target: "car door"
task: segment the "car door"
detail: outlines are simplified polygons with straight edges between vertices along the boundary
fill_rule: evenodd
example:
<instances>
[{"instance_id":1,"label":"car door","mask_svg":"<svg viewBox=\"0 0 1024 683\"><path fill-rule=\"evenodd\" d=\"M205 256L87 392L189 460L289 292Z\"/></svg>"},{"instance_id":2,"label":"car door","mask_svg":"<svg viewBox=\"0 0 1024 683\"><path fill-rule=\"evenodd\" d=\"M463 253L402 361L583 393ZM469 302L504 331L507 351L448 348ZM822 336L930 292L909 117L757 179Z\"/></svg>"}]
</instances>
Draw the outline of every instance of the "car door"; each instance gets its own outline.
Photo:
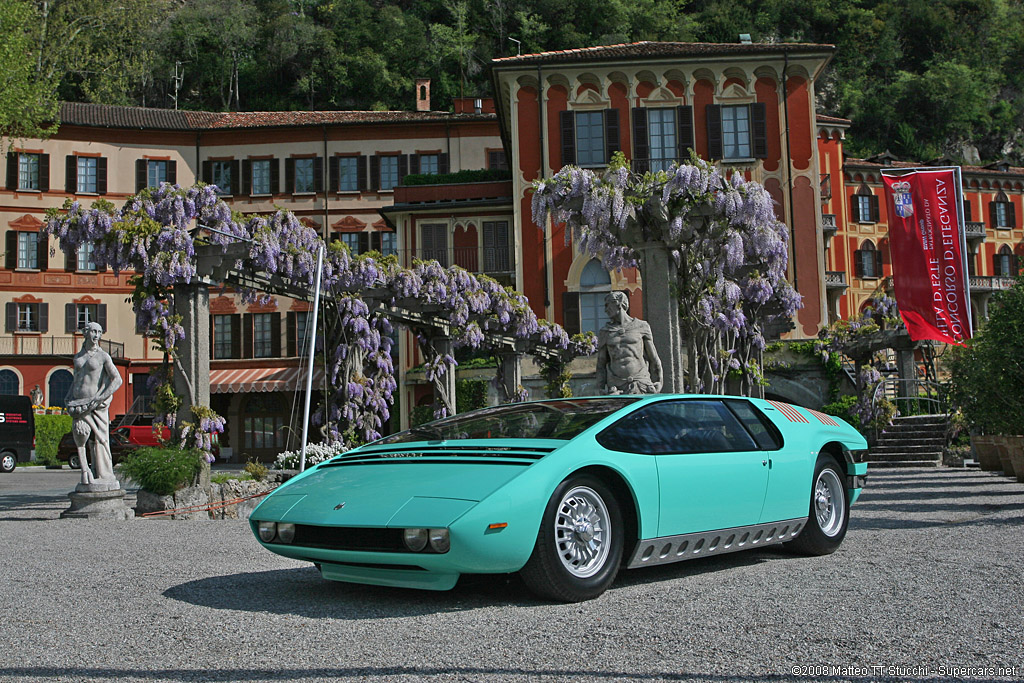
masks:
<instances>
[{"instance_id":1,"label":"car door","mask_svg":"<svg viewBox=\"0 0 1024 683\"><path fill-rule=\"evenodd\" d=\"M719 399L682 399L654 403L643 407L621 420L600 439L606 447L648 454L656 460L659 483L660 505L658 537L754 524L758 522L768 482L768 467L762 452L736 418Z\"/></svg>"}]
</instances>

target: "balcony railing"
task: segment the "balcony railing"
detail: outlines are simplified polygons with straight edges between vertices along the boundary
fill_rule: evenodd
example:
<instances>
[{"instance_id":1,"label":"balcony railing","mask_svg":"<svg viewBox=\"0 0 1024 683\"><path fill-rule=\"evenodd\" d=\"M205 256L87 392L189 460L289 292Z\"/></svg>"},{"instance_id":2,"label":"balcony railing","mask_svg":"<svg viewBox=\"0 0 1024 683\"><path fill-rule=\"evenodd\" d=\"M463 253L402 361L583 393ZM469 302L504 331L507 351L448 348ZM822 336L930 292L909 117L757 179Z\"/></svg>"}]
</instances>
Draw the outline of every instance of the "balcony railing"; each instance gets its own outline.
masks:
<instances>
[{"instance_id":1,"label":"balcony railing","mask_svg":"<svg viewBox=\"0 0 1024 683\"><path fill-rule=\"evenodd\" d=\"M985 222L979 222L967 221L965 228L965 234L967 239L981 239L983 242L986 236Z\"/></svg>"},{"instance_id":2,"label":"balcony railing","mask_svg":"<svg viewBox=\"0 0 1024 683\"><path fill-rule=\"evenodd\" d=\"M827 233L831 232L833 233L837 231L837 226L835 214L822 214L822 230Z\"/></svg>"},{"instance_id":3,"label":"balcony railing","mask_svg":"<svg viewBox=\"0 0 1024 683\"><path fill-rule=\"evenodd\" d=\"M1013 287L1015 279L1010 277L992 276L971 276L969 279L970 287L972 292L991 292L1009 289Z\"/></svg>"},{"instance_id":4,"label":"balcony railing","mask_svg":"<svg viewBox=\"0 0 1024 683\"><path fill-rule=\"evenodd\" d=\"M827 289L840 288L845 288L848 286L845 271L827 271L825 275L825 283Z\"/></svg>"},{"instance_id":5,"label":"balcony railing","mask_svg":"<svg viewBox=\"0 0 1024 683\"><path fill-rule=\"evenodd\" d=\"M37 355L72 356L80 350L84 338L73 336L47 336L23 335L0 336L0 355ZM110 354L112 358L125 358L123 343L100 340L100 347Z\"/></svg>"},{"instance_id":6,"label":"balcony railing","mask_svg":"<svg viewBox=\"0 0 1024 683\"><path fill-rule=\"evenodd\" d=\"M497 247L493 246L483 247L463 247L434 249L400 250L399 255L402 260L408 259L435 260L439 261L443 266L456 265L472 273L498 274L514 272L515 266L512 250L506 246Z\"/></svg>"}]
</instances>

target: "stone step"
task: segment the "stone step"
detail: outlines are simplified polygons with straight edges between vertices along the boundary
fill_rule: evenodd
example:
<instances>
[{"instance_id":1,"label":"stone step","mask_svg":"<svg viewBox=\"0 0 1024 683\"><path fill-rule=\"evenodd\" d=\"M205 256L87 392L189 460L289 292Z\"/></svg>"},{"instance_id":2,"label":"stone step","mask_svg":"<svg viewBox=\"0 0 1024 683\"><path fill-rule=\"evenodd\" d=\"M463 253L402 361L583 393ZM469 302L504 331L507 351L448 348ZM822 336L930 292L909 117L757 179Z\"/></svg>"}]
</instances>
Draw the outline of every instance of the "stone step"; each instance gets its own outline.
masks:
<instances>
[{"instance_id":1,"label":"stone step","mask_svg":"<svg viewBox=\"0 0 1024 683\"><path fill-rule=\"evenodd\" d=\"M937 460L919 460L897 461L881 461L867 460L869 476L872 469L904 468L919 467L939 467L941 464L941 459Z\"/></svg>"},{"instance_id":2,"label":"stone step","mask_svg":"<svg viewBox=\"0 0 1024 683\"><path fill-rule=\"evenodd\" d=\"M940 460L942 459L942 451L931 450L931 451L899 452L878 452L872 451L867 455L867 459L899 461L922 459L930 459L934 458Z\"/></svg>"},{"instance_id":3,"label":"stone step","mask_svg":"<svg viewBox=\"0 0 1024 683\"><path fill-rule=\"evenodd\" d=\"M944 415L937 415L928 414L924 415L899 416L895 418L893 422L928 422L939 423L937 422L945 423L948 418Z\"/></svg>"},{"instance_id":4,"label":"stone step","mask_svg":"<svg viewBox=\"0 0 1024 683\"><path fill-rule=\"evenodd\" d=\"M889 439L879 439L871 449L882 447L891 448L900 448L918 446L925 446L940 450L945 448L945 439L913 439L909 440Z\"/></svg>"},{"instance_id":5,"label":"stone step","mask_svg":"<svg viewBox=\"0 0 1024 683\"><path fill-rule=\"evenodd\" d=\"M901 425L890 425L883 430L883 434L917 434L921 435L936 434L944 435L946 432L945 426Z\"/></svg>"},{"instance_id":6,"label":"stone step","mask_svg":"<svg viewBox=\"0 0 1024 683\"><path fill-rule=\"evenodd\" d=\"M871 448L869 452L873 455L883 455L910 453L943 453L943 448L939 445L905 445L901 446L876 446Z\"/></svg>"}]
</instances>

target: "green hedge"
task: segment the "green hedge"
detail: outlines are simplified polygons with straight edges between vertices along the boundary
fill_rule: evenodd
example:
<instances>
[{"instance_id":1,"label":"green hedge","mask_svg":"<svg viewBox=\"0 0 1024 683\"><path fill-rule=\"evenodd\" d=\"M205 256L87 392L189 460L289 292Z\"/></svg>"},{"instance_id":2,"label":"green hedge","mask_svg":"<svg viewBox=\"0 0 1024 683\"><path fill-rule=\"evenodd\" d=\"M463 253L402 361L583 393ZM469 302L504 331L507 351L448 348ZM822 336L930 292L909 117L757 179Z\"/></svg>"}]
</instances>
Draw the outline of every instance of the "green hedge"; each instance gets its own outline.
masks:
<instances>
[{"instance_id":1,"label":"green hedge","mask_svg":"<svg viewBox=\"0 0 1024 683\"><path fill-rule=\"evenodd\" d=\"M42 414L35 416L36 460L44 464L56 464L58 445L63 436L72 430L72 416L63 414Z\"/></svg>"},{"instance_id":2,"label":"green hedge","mask_svg":"<svg viewBox=\"0 0 1024 683\"><path fill-rule=\"evenodd\" d=\"M493 169L480 169L478 170L466 170L445 174L410 174L403 177L402 186L432 185L439 184L456 184L478 182L486 182L510 180L512 175L509 170Z\"/></svg>"},{"instance_id":3,"label":"green hedge","mask_svg":"<svg viewBox=\"0 0 1024 683\"><path fill-rule=\"evenodd\" d=\"M143 447L125 457L119 466L123 474L144 489L158 495L170 495L180 488L194 484L201 471L206 457L202 450L190 449Z\"/></svg>"}]
</instances>

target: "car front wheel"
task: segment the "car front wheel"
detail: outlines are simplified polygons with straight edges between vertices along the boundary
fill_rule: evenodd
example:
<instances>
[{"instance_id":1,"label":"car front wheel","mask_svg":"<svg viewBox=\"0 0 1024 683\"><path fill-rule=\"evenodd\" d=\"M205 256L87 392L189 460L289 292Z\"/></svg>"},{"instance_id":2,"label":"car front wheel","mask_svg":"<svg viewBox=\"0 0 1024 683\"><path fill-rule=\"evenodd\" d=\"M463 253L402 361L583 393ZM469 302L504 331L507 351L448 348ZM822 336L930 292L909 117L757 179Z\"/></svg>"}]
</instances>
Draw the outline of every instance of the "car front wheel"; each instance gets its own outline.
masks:
<instances>
[{"instance_id":1,"label":"car front wheel","mask_svg":"<svg viewBox=\"0 0 1024 683\"><path fill-rule=\"evenodd\" d=\"M3 453L0 457L0 471L7 473L13 472L16 467L16 459L13 453Z\"/></svg>"},{"instance_id":2,"label":"car front wheel","mask_svg":"<svg viewBox=\"0 0 1024 683\"><path fill-rule=\"evenodd\" d=\"M80 461L79 457L77 453L76 453L69 456L68 463L70 468L75 469L80 469Z\"/></svg>"},{"instance_id":3,"label":"car front wheel","mask_svg":"<svg viewBox=\"0 0 1024 683\"><path fill-rule=\"evenodd\" d=\"M561 483L547 504L534 550L529 560L520 573L528 588L541 597L568 602L577 602L594 598L603 593L615 579L621 560L624 542L624 527L617 501L604 483L591 476L569 477Z\"/></svg>"},{"instance_id":4,"label":"car front wheel","mask_svg":"<svg viewBox=\"0 0 1024 683\"><path fill-rule=\"evenodd\" d=\"M847 530L849 514L849 496L845 481L845 477L838 462L829 455L823 454L818 457L815 469L812 486L808 521L800 535L785 546L801 553L812 555L824 555L832 553L840 546Z\"/></svg>"}]
</instances>

